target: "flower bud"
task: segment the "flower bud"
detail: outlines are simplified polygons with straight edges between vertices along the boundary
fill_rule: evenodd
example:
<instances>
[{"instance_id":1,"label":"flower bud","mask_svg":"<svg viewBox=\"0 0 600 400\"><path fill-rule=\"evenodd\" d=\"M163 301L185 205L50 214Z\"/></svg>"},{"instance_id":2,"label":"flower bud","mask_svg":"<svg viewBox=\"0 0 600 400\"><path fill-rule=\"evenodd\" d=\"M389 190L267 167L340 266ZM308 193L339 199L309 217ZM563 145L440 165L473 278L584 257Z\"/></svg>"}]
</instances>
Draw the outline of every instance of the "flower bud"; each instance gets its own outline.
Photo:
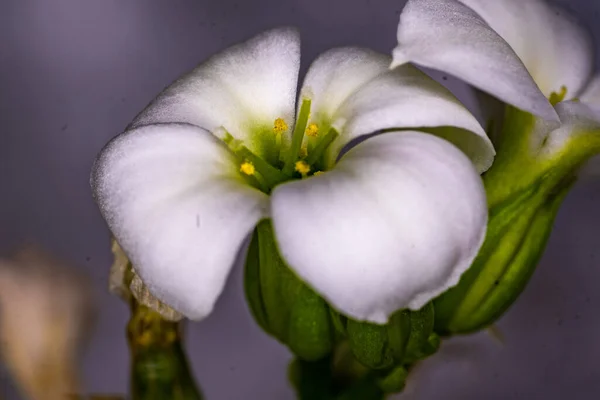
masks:
<instances>
[{"instance_id":1,"label":"flower bud","mask_svg":"<svg viewBox=\"0 0 600 400\"><path fill-rule=\"evenodd\" d=\"M577 174L585 162L600 151L600 131L585 107L572 102L558 104L557 110L563 122L559 128L553 127L530 114L508 107L497 147L497 159L483 177L488 199L489 215L487 236L478 256L470 268L461 278L459 284L434 300L435 310L435 331L441 334L460 334L478 331L494 323L514 302L526 286L542 255L551 232L554 220L563 200L575 181Z\"/></svg>"},{"instance_id":2,"label":"flower bud","mask_svg":"<svg viewBox=\"0 0 600 400\"><path fill-rule=\"evenodd\" d=\"M317 360L331 353L336 333L331 321L330 309L326 302L291 271L280 256L275 242L273 229L270 221L262 221L255 230L249 247L245 270L245 289L247 300L255 320L265 331L287 345L294 354L305 361Z\"/></svg>"},{"instance_id":3,"label":"flower bud","mask_svg":"<svg viewBox=\"0 0 600 400\"><path fill-rule=\"evenodd\" d=\"M365 322L359 322L348 319L345 323L345 332L351 349L356 359L369 368L374 369L389 369L399 365L410 364L435 352L439 342L438 336L433 333L434 313L433 305L429 303L419 311L402 310L395 313L386 325L377 325Z\"/></svg>"}]
</instances>

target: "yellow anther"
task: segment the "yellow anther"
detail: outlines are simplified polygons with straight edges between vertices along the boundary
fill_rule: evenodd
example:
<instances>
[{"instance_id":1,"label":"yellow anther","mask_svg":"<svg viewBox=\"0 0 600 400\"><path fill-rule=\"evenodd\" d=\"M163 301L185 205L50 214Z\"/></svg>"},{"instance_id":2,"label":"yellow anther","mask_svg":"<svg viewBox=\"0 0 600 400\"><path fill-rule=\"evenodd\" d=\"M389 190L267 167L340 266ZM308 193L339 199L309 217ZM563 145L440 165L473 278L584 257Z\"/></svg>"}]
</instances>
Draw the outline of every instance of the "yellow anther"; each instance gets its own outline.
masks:
<instances>
[{"instance_id":1,"label":"yellow anther","mask_svg":"<svg viewBox=\"0 0 600 400\"><path fill-rule=\"evenodd\" d=\"M325 172L321 171L317 171L312 175L314 176L318 176L323 174Z\"/></svg>"},{"instance_id":2,"label":"yellow anther","mask_svg":"<svg viewBox=\"0 0 600 400\"><path fill-rule=\"evenodd\" d=\"M245 174L248 175L254 175L255 173L255 168L253 164L247 161L243 163L242 163L240 167L240 171Z\"/></svg>"},{"instance_id":3,"label":"yellow anther","mask_svg":"<svg viewBox=\"0 0 600 400\"><path fill-rule=\"evenodd\" d=\"M560 89L560 92L552 92L549 98L549 100L552 105L555 105L562 101L566 98L567 92L567 87L563 85Z\"/></svg>"},{"instance_id":4,"label":"yellow anther","mask_svg":"<svg viewBox=\"0 0 600 400\"><path fill-rule=\"evenodd\" d=\"M295 164L295 170L301 174L304 175L308 174L310 171L310 167L306 162L302 161L297 161Z\"/></svg>"},{"instance_id":5,"label":"yellow anther","mask_svg":"<svg viewBox=\"0 0 600 400\"><path fill-rule=\"evenodd\" d=\"M288 126L285 121L285 120L281 118L277 118L274 122L274 124L273 131L278 134L279 134L288 130Z\"/></svg>"},{"instance_id":6,"label":"yellow anther","mask_svg":"<svg viewBox=\"0 0 600 400\"><path fill-rule=\"evenodd\" d=\"M302 146L300 149L299 156L301 158L307 157L308 151L306 146Z\"/></svg>"},{"instance_id":7,"label":"yellow anther","mask_svg":"<svg viewBox=\"0 0 600 400\"><path fill-rule=\"evenodd\" d=\"M312 123L308 125L306 129L306 135L311 136L309 137L314 137L318 136L318 133L319 129L317 124L313 123Z\"/></svg>"}]
</instances>

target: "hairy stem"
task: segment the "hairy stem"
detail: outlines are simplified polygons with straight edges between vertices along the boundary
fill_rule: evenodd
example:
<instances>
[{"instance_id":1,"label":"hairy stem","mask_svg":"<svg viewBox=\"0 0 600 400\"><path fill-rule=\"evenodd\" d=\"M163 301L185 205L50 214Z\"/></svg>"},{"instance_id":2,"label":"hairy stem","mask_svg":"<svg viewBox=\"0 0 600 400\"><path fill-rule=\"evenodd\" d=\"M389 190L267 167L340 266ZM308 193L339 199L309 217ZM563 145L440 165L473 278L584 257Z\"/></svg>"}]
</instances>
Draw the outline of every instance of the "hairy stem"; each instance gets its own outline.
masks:
<instances>
[{"instance_id":1,"label":"hairy stem","mask_svg":"<svg viewBox=\"0 0 600 400\"><path fill-rule=\"evenodd\" d=\"M157 313L131 299L131 317L126 329L131 356L131 366L130 387L132 400L202 400L202 395L194 380L183 347L182 339L183 327L181 322L174 322L165 320Z\"/></svg>"}]
</instances>

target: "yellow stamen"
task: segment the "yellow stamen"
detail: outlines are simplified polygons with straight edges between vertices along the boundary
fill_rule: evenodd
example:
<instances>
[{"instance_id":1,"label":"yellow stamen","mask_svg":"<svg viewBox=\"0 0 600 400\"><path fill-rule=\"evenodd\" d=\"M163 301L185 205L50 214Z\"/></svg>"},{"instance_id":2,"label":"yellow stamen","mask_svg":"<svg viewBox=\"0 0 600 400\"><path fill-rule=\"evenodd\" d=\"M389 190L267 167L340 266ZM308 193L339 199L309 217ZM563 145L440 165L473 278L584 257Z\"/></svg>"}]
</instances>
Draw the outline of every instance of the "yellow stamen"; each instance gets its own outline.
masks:
<instances>
[{"instance_id":1,"label":"yellow stamen","mask_svg":"<svg viewBox=\"0 0 600 400\"><path fill-rule=\"evenodd\" d=\"M248 175L254 175L255 173L255 168L253 164L247 161L243 163L242 163L240 167L240 171L245 174Z\"/></svg>"},{"instance_id":2,"label":"yellow stamen","mask_svg":"<svg viewBox=\"0 0 600 400\"><path fill-rule=\"evenodd\" d=\"M306 157L308 153L307 146L304 146L300 148L300 150L299 154L300 158L302 158Z\"/></svg>"},{"instance_id":3,"label":"yellow stamen","mask_svg":"<svg viewBox=\"0 0 600 400\"><path fill-rule=\"evenodd\" d=\"M306 162L302 161L297 161L295 164L295 170L304 176L310 172L310 167Z\"/></svg>"},{"instance_id":4,"label":"yellow stamen","mask_svg":"<svg viewBox=\"0 0 600 400\"><path fill-rule=\"evenodd\" d=\"M306 135L311 137L315 137L319 135L318 134L319 129L317 124L314 123L310 123L306 129Z\"/></svg>"},{"instance_id":5,"label":"yellow stamen","mask_svg":"<svg viewBox=\"0 0 600 400\"><path fill-rule=\"evenodd\" d=\"M567 92L567 87L563 85L560 89L560 92L552 92L549 98L550 104L555 105L562 101L566 98Z\"/></svg>"},{"instance_id":6,"label":"yellow stamen","mask_svg":"<svg viewBox=\"0 0 600 400\"><path fill-rule=\"evenodd\" d=\"M277 118L274 122L274 124L273 131L278 134L279 134L288 130L288 126L285 121L285 120L281 118Z\"/></svg>"}]
</instances>

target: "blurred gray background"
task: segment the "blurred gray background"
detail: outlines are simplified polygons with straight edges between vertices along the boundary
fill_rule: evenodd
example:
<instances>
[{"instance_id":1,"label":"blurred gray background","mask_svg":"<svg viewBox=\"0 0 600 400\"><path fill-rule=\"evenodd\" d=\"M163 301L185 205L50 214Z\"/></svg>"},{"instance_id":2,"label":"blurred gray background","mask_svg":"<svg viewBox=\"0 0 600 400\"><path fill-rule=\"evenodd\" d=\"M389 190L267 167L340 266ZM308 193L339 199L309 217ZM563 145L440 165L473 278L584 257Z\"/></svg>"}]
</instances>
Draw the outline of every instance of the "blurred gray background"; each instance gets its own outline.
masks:
<instances>
[{"instance_id":1,"label":"blurred gray background","mask_svg":"<svg viewBox=\"0 0 600 400\"><path fill-rule=\"evenodd\" d=\"M95 335L83 361L87 388L91 392L126 392L128 375L128 353L123 332L129 313L124 303L107 293L107 276L112 260L107 229L91 197L88 181L92 161L103 145L121 130L165 85L216 51L277 25L298 25L303 39L303 71L317 54L335 45L363 45L387 53L394 47L397 22L403 0L0 0L0 255L25 240L33 240L85 270L93 279L101 311ZM498 324L506 339L502 346L485 333L451 343L438 355L425 364L402 399L598 399L600 394L600 180L580 181L567 199L559 215L545 257L522 298ZM294 399L285 376L290 355L285 348L262 333L254 324L247 311L242 290L241 269L238 265L216 310L206 321L189 326L188 347L195 374L209 400L264 399ZM561 2L591 28L596 41L600 44L600 0L565 0ZM0 367L0 394L15 399L6 371ZM464 87L450 80L451 88L468 102Z\"/></svg>"}]
</instances>

